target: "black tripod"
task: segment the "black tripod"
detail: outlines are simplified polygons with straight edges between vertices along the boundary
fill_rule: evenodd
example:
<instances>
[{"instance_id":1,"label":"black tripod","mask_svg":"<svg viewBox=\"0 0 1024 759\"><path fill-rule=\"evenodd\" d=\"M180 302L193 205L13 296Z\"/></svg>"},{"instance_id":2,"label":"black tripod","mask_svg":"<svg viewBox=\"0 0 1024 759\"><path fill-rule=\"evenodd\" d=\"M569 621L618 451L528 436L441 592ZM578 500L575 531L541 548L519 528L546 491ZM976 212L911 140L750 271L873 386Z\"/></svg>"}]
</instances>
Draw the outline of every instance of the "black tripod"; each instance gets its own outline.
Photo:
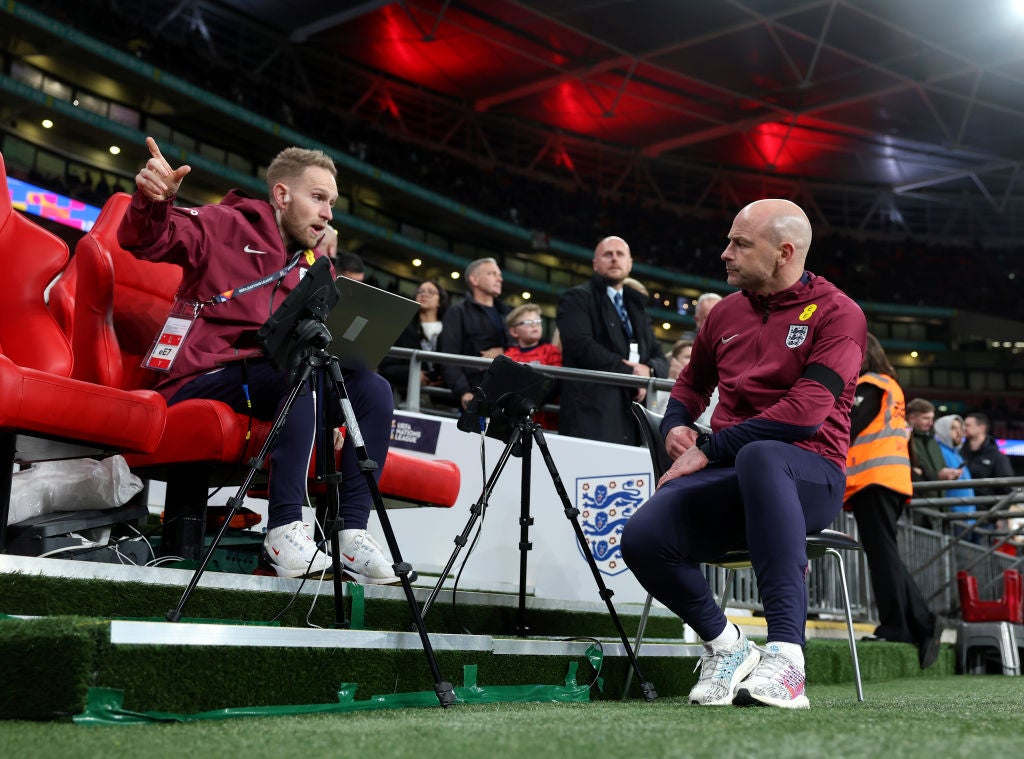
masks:
<instances>
[{"instance_id":1,"label":"black tripod","mask_svg":"<svg viewBox=\"0 0 1024 759\"><path fill-rule=\"evenodd\" d=\"M541 426L532 420L533 405L523 397L512 396L500 404L506 409L515 409L508 416L515 419L510 436L498 461L485 484L479 499L470 509L470 517L462 532L454 539L455 547L437 582L423 606L422 617L426 616L435 601L461 550L466 544L475 523L487 508L490 497L504 468L512 456L522 454L520 533L520 556L518 606L516 633L519 637L527 637L530 631L526 621L526 586L528 553L532 548L529 538L529 528L534 523L530 507L530 490L533 441L537 444L563 507L564 514L572 526L595 580L600 597L604 600L646 701L654 701L657 697L654 685L643 677L636 657L611 600L614 592L606 586L578 520L579 510L572 505L549 450Z\"/></svg>"},{"instance_id":2,"label":"black tripod","mask_svg":"<svg viewBox=\"0 0 1024 759\"><path fill-rule=\"evenodd\" d=\"M299 323L295 331L301 345L296 362L294 383L259 453L250 461L251 467L234 497L228 500L229 510L221 527L189 582L177 606L165 615L170 622L181 620L182 610L206 568L237 510L241 507L245 494L272 448L289 412L312 375L316 373L317 384L332 386L348 431L357 454L361 472L366 479L394 563L393 568L402 585L434 679L434 690L442 707L453 705L455 699L452 685L443 680L411 585L411 565L402 560L399 547L374 475L378 463L369 458L344 384L338 359L324 350L331 341L330 334L322 323L314 319L308 319ZM341 618L342 591L338 515L339 510L338 477L333 455L322 456L329 497L329 518L325 528L331 538L336 614ZM331 436L323 429L319 433L324 445L330 445Z\"/></svg>"}]
</instances>

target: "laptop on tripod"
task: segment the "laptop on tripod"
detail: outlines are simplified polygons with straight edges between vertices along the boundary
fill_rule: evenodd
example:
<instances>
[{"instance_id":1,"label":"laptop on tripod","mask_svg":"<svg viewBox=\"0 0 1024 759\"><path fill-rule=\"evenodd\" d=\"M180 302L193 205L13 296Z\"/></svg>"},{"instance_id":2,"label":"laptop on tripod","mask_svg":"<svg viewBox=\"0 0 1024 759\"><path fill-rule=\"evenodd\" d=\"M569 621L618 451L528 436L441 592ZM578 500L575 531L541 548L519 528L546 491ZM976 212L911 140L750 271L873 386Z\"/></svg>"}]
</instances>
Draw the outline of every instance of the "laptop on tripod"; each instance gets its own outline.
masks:
<instances>
[{"instance_id":1,"label":"laptop on tripod","mask_svg":"<svg viewBox=\"0 0 1024 759\"><path fill-rule=\"evenodd\" d=\"M367 368L374 371L404 329L419 311L419 304L415 301L346 277L338 277L335 283L340 294L339 301L328 314L325 323L333 338L328 350L338 358L340 366L345 369Z\"/></svg>"}]
</instances>

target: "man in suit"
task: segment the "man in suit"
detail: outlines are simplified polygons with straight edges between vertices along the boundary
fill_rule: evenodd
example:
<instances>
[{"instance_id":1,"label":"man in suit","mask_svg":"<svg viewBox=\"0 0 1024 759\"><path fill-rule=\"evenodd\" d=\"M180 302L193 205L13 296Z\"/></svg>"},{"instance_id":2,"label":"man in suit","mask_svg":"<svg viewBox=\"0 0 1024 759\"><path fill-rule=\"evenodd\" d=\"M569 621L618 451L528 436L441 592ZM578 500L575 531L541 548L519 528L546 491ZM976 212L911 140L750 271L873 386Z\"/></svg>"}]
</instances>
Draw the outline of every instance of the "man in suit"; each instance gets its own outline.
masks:
<instances>
[{"instance_id":1,"label":"man in suit","mask_svg":"<svg viewBox=\"0 0 1024 759\"><path fill-rule=\"evenodd\" d=\"M611 236L600 241L595 249L593 264L594 274L589 282L569 289L560 298L557 311L557 324L562 345L564 366L646 377L667 377L668 367L664 353L653 333L651 322L645 311L646 298L639 292L623 284L631 272L632 260L629 245L621 237ZM629 408L631 401L644 401L646 389L568 380L562 382L559 422L559 434L637 446L641 441Z\"/></svg>"}]
</instances>

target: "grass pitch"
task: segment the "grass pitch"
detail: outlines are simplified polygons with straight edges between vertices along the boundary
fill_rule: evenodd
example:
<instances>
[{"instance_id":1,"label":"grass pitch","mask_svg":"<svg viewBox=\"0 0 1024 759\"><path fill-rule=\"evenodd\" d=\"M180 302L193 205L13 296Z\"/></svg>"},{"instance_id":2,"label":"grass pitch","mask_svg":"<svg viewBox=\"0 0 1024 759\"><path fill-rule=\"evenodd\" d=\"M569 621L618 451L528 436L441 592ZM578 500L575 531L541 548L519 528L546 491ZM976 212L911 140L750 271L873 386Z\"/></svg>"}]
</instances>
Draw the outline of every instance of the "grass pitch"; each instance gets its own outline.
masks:
<instances>
[{"instance_id":1,"label":"grass pitch","mask_svg":"<svg viewBox=\"0 0 1024 759\"><path fill-rule=\"evenodd\" d=\"M1024 688L1019 678L998 676L953 676L866 683L866 702L856 703L850 684L807 687L811 710L789 711L768 708L694 707L679 698L663 698L652 704L637 701L572 704L501 704L376 711L327 716L289 717L132 726L86 727L66 723L0 722L0 751L5 756L104 758L115 756L178 757L187 755L265 757L347 756L420 759L546 757L570 759L686 757L720 759L731 757L891 757L910 758L1018 756L1024 715Z\"/></svg>"}]
</instances>

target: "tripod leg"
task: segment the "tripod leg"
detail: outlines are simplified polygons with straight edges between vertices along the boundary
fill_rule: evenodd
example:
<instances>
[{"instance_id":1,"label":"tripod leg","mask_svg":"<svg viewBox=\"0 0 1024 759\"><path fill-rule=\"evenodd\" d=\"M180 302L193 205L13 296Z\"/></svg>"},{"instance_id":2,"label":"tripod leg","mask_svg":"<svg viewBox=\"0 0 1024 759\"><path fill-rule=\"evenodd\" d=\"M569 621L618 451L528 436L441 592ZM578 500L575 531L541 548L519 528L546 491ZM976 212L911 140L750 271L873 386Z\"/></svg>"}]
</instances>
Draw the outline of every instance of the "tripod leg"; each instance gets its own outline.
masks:
<instances>
[{"instance_id":1,"label":"tripod leg","mask_svg":"<svg viewBox=\"0 0 1024 759\"><path fill-rule=\"evenodd\" d=\"M461 533L454 539L455 547L430 594L422 607L421 615L424 619L440 593L444 581L450 573L461 550L466 544L473 527L477 520L487 508L491 494L500 476L512 454L513 449L522 432L516 428L500 457L495 467L484 486L479 499L470 509L470 517Z\"/></svg>"},{"instance_id":2,"label":"tripod leg","mask_svg":"<svg viewBox=\"0 0 1024 759\"><path fill-rule=\"evenodd\" d=\"M542 455L557 493L562 503L565 515L571 524L596 582L600 596L605 602L612 620L634 672L638 679L644 700L650 702L658 697L652 682L646 681L641 672L634 652L612 602L613 591L606 586L578 520L579 510L572 505L544 438L540 425L533 424L532 434Z\"/></svg>"},{"instance_id":3,"label":"tripod leg","mask_svg":"<svg viewBox=\"0 0 1024 759\"><path fill-rule=\"evenodd\" d=\"M329 375L337 396L346 425L348 434L356 451L362 473L366 481L391 554L394 561L394 571L400 580L434 679L435 692L442 707L448 707L455 703L454 689L450 682L444 681L437 663L410 581L411 566L403 561L396 538L374 475L378 464L369 458L355 414L345 386L337 359L332 356L328 362Z\"/></svg>"},{"instance_id":4,"label":"tripod leg","mask_svg":"<svg viewBox=\"0 0 1024 759\"><path fill-rule=\"evenodd\" d=\"M520 540L519 544L520 558L518 600L518 611L516 633L518 637L529 637L529 627L526 622L526 589L528 556L532 546L530 539L530 527L534 522L531 513L530 497L531 485L532 453L532 437L527 433L530 422L526 422L527 435L520 432L522 436L522 461L521 494L520 504L521 510L519 522L520 526ZM518 431L523 425L517 425Z\"/></svg>"},{"instance_id":5,"label":"tripod leg","mask_svg":"<svg viewBox=\"0 0 1024 759\"><path fill-rule=\"evenodd\" d=\"M257 456L250 461L250 469L233 497L228 500L229 509L219 530L189 582L176 607L165 614L168 621L175 622L180 621L185 604L197 585L218 546L229 528L231 521L244 501L245 494L251 485L256 474L263 466L263 462L272 449L278 435L286 420L289 413L311 372L311 367L307 366L300 372L277 416Z\"/></svg>"},{"instance_id":6,"label":"tripod leg","mask_svg":"<svg viewBox=\"0 0 1024 759\"><path fill-rule=\"evenodd\" d=\"M326 400L324 372L319 370L316 374L317 400L315 405L316 423L316 471L317 479L325 484L325 495L318 498L318 513L324 532L323 538L331 540L332 580L335 603L335 628L342 629L348 627L344 606L344 587L342 575L340 541L339 536L341 529L339 487L340 477L336 464L333 429L328 426L325 404ZM322 362L318 361L318 366L322 367Z\"/></svg>"}]
</instances>

